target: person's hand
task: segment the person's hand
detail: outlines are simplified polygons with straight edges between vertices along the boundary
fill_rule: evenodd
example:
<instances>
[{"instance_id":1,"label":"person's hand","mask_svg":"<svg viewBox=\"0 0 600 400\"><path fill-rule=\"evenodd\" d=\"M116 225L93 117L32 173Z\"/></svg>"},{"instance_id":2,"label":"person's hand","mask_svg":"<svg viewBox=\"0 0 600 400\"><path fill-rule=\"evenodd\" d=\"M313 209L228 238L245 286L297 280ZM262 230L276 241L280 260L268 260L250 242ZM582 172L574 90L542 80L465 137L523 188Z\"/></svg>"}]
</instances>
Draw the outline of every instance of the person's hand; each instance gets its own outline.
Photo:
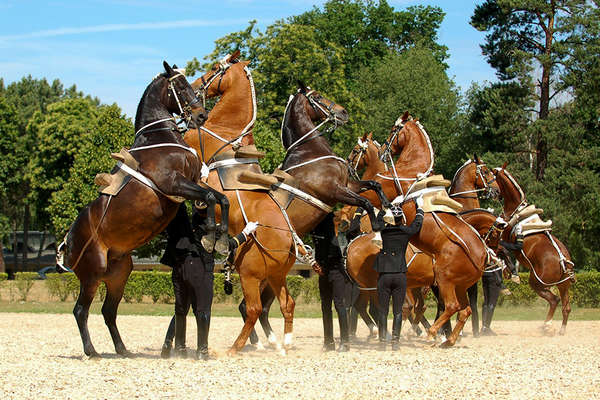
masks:
<instances>
[{"instance_id":1,"label":"person's hand","mask_svg":"<svg viewBox=\"0 0 600 400\"><path fill-rule=\"evenodd\" d=\"M243 233L247 236L248 236L253 233L257 229L258 225L258 222L255 222L249 221L245 227L244 228L242 232Z\"/></svg>"},{"instance_id":2,"label":"person's hand","mask_svg":"<svg viewBox=\"0 0 600 400\"><path fill-rule=\"evenodd\" d=\"M415 201L417 208L422 208L423 206L423 198L424 197L421 196L417 197Z\"/></svg>"},{"instance_id":3,"label":"person's hand","mask_svg":"<svg viewBox=\"0 0 600 400\"><path fill-rule=\"evenodd\" d=\"M315 262L311 264L311 266L316 273L320 276L323 276L324 274L324 273L320 265L315 261Z\"/></svg>"}]
</instances>

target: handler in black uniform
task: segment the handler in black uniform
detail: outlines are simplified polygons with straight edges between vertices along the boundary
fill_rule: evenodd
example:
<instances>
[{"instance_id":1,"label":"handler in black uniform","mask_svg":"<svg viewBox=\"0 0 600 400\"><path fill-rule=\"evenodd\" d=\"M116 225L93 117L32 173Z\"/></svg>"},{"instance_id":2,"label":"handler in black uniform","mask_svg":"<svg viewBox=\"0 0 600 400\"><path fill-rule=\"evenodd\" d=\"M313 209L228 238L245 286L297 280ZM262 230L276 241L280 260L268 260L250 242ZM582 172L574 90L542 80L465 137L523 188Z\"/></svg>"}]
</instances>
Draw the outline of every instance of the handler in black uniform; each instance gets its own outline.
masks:
<instances>
[{"instance_id":1,"label":"handler in black uniform","mask_svg":"<svg viewBox=\"0 0 600 400\"><path fill-rule=\"evenodd\" d=\"M214 267L214 255L206 251L201 244L201 238L207 233L204 229L205 213L196 209L190 222L185 204L181 203L176 216L167 227L166 231L168 236L167 247L160 262L173 268L172 279L175 296L175 315L172 319L162 348L161 357L166 358L170 357L173 338L175 336L175 353L184 359L187 355L186 342L186 317L191 304L196 319L197 327L197 346L196 359L208 360L208 341L213 293ZM239 235L229 239L229 251L233 250L246 241L248 236L256 229L257 223L250 221Z\"/></svg>"},{"instance_id":2,"label":"handler in black uniform","mask_svg":"<svg viewBox=\"0 0 600 400\"><path fill-rule=\"evenodd\" d=\"M324 351L328 351L335 350L335 343L333 337L333 323L331 306L333 301L338 316L340 329L340 345L338 349L339 352L344 352L349 350L348 343L349 339L348 332L348 318L344 295L347 283L347 279L342 271L343 265L343 256L335 231L333 217L333 213L329 213L325 218L312 232L312 237L315 248L315 259L322 268L323 274L319 276L319 290L320 294L324 333Z\"/></svg>"},{"instance_id":3,"label":"handler in black uniform","mask_svg":"<svg viewBox=\"0 0 600 400\"><path fill-rule=\"evenodd\" d=\"M400 204L392 205L391 209L394 217L394 225L386 224L381 233L383 246L376 258L374 268L379 274L377 286L380 306L379 333L380 343L385 346L390 297L392 298L393 306L392 350L398 349L402 320L402 308L405 297L407 284L406 279L407 267L405 257L407 246L411 236L419 232L423 221L422 198L418 197L416 201L417 212L414 220L409 227L403 224L403 213ZM384 213L380 212L377 218L383 222Z\"/></svg>"}]
</instances>

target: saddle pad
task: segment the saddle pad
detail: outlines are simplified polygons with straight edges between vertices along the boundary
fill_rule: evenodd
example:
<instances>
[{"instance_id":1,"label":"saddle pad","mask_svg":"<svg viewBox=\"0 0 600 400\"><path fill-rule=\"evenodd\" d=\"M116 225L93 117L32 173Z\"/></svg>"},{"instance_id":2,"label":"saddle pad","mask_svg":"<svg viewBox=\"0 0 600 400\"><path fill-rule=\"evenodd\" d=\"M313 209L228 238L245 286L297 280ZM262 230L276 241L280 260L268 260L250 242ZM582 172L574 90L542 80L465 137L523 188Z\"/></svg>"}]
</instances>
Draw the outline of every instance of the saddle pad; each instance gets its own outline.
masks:
<instances>
[{"instance_id":1,"label":"saddle pad","mask_svg":"<svg viewBox=\"0 0 600 400\"><path fill-rule=\"evenodd\" d=\"M286 210L294 199L295 195L292 193L279 187L271 188L269 192L272 198L278 203L280 207Z\"/></svg>"},{"instance_id":2,"label":"saddle pad","mask_svg":"<svg viewBox=\"0 0 600 400\"><path fill-rule=\"evenodd\" d=\"M449 197L447 193L444 189L439 189L441 190L435 192L427 193L423 196L423 210L426 212L444 212L449 213L456 214L462 210L462 205Z\"/></svg>"},{"instance_id":3,"label":"saddle pad","mask_svg":"<svg viewBox=\"0 0 600 400\"><path fill-rule=\"evenodd\" d=\"M97 174L93 182L100 187L98 189L100 193L116 196L124 186L128 183L132 176L126 173L126 172L119 168L115 173L111 174L105 173L101 173Z\"/></svg>"},{"instance_id":4,"label":"saddle pad","mask_svg":"<svg viewBox=\"0 0 600 400\"><path fill-rule=\"evenodd\" d=\"M544 221L540 218L538 214L532 214L527 218L518 223L517 226L521 225L521 231L524 236L530 235L536 233L547 231L551 231L552 225L552 220ZM515 235L516 225L511 232L511 235Z\"/></svg>"},{"instance_id":5,"label":"saddle pad","mask_svg":"<svg viewBox=\"0 0 600 400\"><path fill-rule=\"evenodd\" d=\"M224 190L268 190L269 187L257 181L253 182L251 178L253 174L262 174L262 170L257 162L252 164L239 164L220 167L217 170L221 184ZM240 179L241 174L244 174L244 178Z\"/></svg>"},{"instance_id":6,"label":"saddle pad","mask_svg":"<svg viewBox=\"0 0 600 400\"><path fill-rule=\"evenodd\" d=\"M441 186L446 187L450 187L451 182L446 179L444 179L442 175L434 175L422 179L415 182L411 188L411 192L413 192L424 189L428 187Z\"/></svg>"}]
</instances>

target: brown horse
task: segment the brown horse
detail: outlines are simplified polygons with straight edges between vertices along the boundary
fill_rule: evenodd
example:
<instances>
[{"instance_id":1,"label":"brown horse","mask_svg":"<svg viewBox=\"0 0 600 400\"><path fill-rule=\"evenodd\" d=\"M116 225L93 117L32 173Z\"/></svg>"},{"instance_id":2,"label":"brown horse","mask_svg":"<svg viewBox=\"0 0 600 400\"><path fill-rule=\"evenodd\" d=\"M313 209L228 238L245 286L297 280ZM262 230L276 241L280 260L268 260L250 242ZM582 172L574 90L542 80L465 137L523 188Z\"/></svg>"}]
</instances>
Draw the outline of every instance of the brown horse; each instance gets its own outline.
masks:
<instances>
[{"instance_id":1,"label":"brown horse","mask_svg":"<svg viewBox=\"0 0 600 400\"><path fill-rule=\"evenodd\" d=\"M562 323L559 334L565 334L569 314L571 310L569 295L569 289L572 281L574 281L573 266L569 252L565 245L547 229L534 229L529 231L524 231L523 249L513 252L520 264L524 266L530 270L529 285L537 294L549 303L549 309L545 321L544 328L547 333L552 333L551 323L555 310L559 302L559 298L551 292L550 288L555 285L558 289L562 306ZM511 224L504 234L503 239L508 242L515 242L511 230L515 227L511 220L514 217L528 206L524 193L514 178L505 168L506 164L501 168L496 168L493 172L496 177L504 207L504 218Z\"/></svg>"},{"instance_id":2,"label":"brown horse","mask_svg":"<svg viewBox=\"0 0 600 400\"><path fill-rule=\"evenodd\" d=\"M377 274L372 268L373 262L378 250L371 242L373 233L356 239L356 242L349 245L347 262L346 266L350 275L358 282L360 286L367 289L362 291L361 295L377 300L374 290L377 279ZM363 177L374 177L389 170L379 157L380 153L380 146L372 140L371 134L365 134L359 141L358 145L352 150L348 159L349 164L358 169L366 168ZM456 173L454 181L459 183L453 186L470 193L476 193L477 186L486 187L493 193L498 190L491 172L476 155L474 161L465 163ZM495 250L502 232L502 225L493 214L486 210L473 210L466 213L462 211L461 216L471 225L475 227L488 246ZM420 252L416 254L414 248L408 247L406 259L408 264L407 281L408 289L417 289L422 283L429 287L433 282L433 263L431 257ZM417 306L422 300L422 293L418 290L412 290ZM417 307L415 311L415 320L419 321L424 310ZM369 232L370 228L367 221L362 222L362 231Z\"/></svg>"},{"instance_id":3,"label":"brown horse","mask_svg":"<svg viewBox=\"0 0 600 400\"><path fill-rule=\"evenodd\" d=\"M294 304L286 285L285 278L295 259L296 242L284 214L277 203L265 191L224 190L217 174L213 168L208 176L208 183L224 193L231 200L230 228L232 232L240 231L247 220L260 221L259 227L253 236L254 240L248 242L238 250L234 263L240 275L247 313L243 329L230 350L230 355L243 347L258 317L263 312L260 297L261 288L267 283L278 298L284 319L284 345L291 346ZM243 152L254 143L251 129L256 114L254 90L250 73L245 63L237 62L235 55L226 57L192 85L197 88L205 90L207 97L221 96L220 100L210 113L208 119L201 130L187 132L185 140L197 149L205 161L213 161L216 155L222 156L234 149ZM299 215L289 212L289 221L300 237L315 226L326 213L315 212L315 207L309 204L291 204L290 209L298 210ZM328 109L339 123L347 119L346 110L327 100ZM294 203L305 203L299 200Z\"/></svg>"},{"instance_id":4,"label":"brown horse","mask_svg":"<svg viewBox=\"0 0 600 400\"><path fill-rule=\"evenodd\" d=\"M102 308L102 312L118 354L130 355L122 341L116 325L117 310L127 280L132 269L131 251L146 243L165 228L175 215L181 201L191 199L213 202L222 195L209 188L202 187L195 183L200 173L200 162L195 152L185 144L178 130L173 113L186 117L191 114L199 125L206 117L206 112L184 76L164 63L166 72L156 77L146 89L138 106L135 125L136 133L133 145L128 154L121 151L121 160L114 171L123 170L128 174L118 194L112 195L102 194L79 213L59 250L64 253L64 264L71 267L80 282L80 292L73 311L82 338L85 355L99 357L92 344L87 325L90 304L101 281L106 284L106 297Z\"/></svg>"},{"instance_id":5,"label":"brown horse","mask_svg":"<svg viewBox=\"0 0 600 400\"><path fill-rule=\"evenodd\" d=\"M486 247L475 230L455 214L440 212L427 212L420 233L411 239L411 243L435 260L434 269L435 281L439 288L441 297L445 305L445 310L428 331L430 337L434 337L439 329L454 313L459 312L459 320L451 335L442 346L451 346L456 342L458 335L471 312L465 291L480 278L488 259ZM408 224L415 218L416 210L413 201L405 201L418 195L412 192L412 187L418 177L429 175L433 169L434 155L429 138L420 124L410 118L406 112L395 124L390 136L382 148L381 159L390 161L387 173L376 173L373 179L381 184L387 197L394 198L399 195L403 195L403 210ZM362 195L368 198L375 206L378 200L367 192ZM399 154L399 158L394 163L392 154Z\"/></svg>"}]
</instances>

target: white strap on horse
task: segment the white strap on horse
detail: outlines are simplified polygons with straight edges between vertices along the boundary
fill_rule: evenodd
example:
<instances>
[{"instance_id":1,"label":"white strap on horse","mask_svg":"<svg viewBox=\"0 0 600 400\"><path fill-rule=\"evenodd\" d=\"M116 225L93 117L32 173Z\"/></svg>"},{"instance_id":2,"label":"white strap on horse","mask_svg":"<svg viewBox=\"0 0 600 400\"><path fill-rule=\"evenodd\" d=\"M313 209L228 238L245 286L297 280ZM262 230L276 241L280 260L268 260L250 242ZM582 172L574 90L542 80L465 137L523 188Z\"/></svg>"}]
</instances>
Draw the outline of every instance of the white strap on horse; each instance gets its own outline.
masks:
<instances>
[{"instance_id":1,"label":"white strap on horse","mask_svg":"<svg viewBox=\"0 0 600 400\"><path fill-rule=\"evenodd\" d=\"M285 173L293 169L313 163L325 159L334 159L343 163L347 162L343 159L334 155L328 155L324 156L318 157L317 158L306 161L284 169Z\"/></svg>"},{"instance_id":2,"label":"white strap on horse","mask_svg":"<svg viewBox=\"0 0 600 400\"><path fill-rule=\"evenodd\" d=\"M319 208L327 213L333 212L333 208L315 197L305 192L284 183L279 182L272 185L279 188L280 188L289 192L295 195L301 199Z\"/></svg>"},{"instance_id":3,"label":"white strap on horse","mask_svg":"<svg viewBox=\"0 0 600 400\"><path fill-rule=\"evenodd\" d=\"M551 242L559 255L561 267L563 271L563 274L567 274L566 278L561 279L557 282L549 283L544 282L537 273L532 263L526 255L523 249L520 250L521 254L528 263L530 269L533 273L537 280L541 283L546 286L552 286L557 285L566 281L573 277L573 270L568 271L565 266L563 262L567 262L573 265L575 264L571 261L566 259L555 242L550 233L546 231L545 233L548 237Z\"/></svg>"},{"instance_id":4,"label":"white strap on horse","mask_svg":"<svg viewBox=\"0 0 600 400\"><path fill-rule=\"evenodd\" d=\"M163 195L172 201L176 201L172 199L173 195L169 195L160 190L153 181L148 178L139 172L129 167L125 164L118 160L116 166L133 177L140 182L144 184L152 189L157 192Z\"/></svg>"},{"instance_id":5,"label":"white strap on horse","mask_svg":"<svg viewBox=\"0 0 600 400\"><path fill-rule=\"evenodd\" d=\"M258 158L232 158L213 162L208 166L209 171L222 167L249 164L254 164L258 163Z\"/></svg>"},{"instance_id":6,"label":"white strap on horse","mask_svg":"<svg viewBox=\"0 0 600 400\"><path fill-rule=\"evenodd\" d=\"M138 147L130 149L129 148L129 152L142 150L154 148L165 147L175 147L183 149L190 152L195 156L198 157L196 150L188 146L175 143L160 143L158 144L150 145Z\"/></svg>"}]
</instances>

